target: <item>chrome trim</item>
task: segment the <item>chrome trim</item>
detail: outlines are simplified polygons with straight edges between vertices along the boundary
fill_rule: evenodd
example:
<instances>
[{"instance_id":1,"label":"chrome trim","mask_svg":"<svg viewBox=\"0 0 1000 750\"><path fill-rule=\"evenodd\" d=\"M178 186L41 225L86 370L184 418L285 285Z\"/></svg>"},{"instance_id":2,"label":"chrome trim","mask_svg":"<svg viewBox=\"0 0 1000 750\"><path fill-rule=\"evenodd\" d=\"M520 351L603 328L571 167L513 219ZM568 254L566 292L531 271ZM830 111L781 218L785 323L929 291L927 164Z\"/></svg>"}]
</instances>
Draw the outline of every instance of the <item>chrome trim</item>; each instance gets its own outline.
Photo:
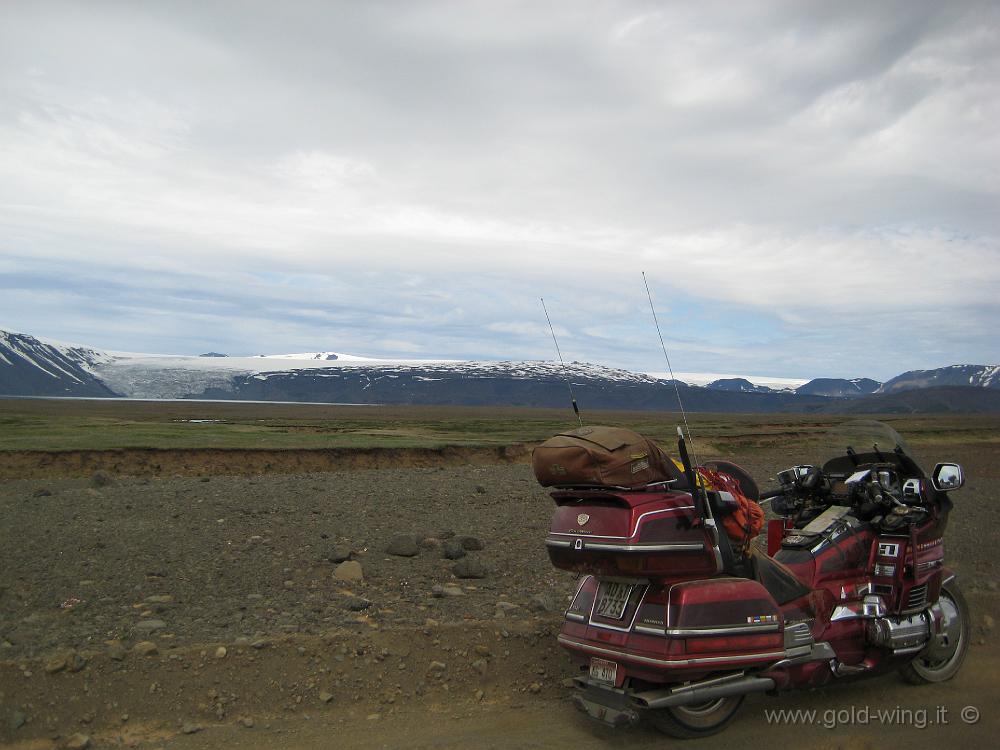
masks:
<instances>
[{"instance_id":1,"label":"chrome trim","mask_svg":"<svg viewBox=\"0 0 1000 750\"><path fill-rule=\"evenodd\" d=\"M792 648L811 644L813 640L809 623L805 621L800 621L790 624L786 623L784 634L784 640L786 648Z\"/></svg>"},{"instance_id":2,"label":"chrome trim","mask_svg":"<svg viewBox=\"0 0 1000 750\"><path fill-rule=\"evenodd\" d=\"M651 626L638 624L633 627L634 632L647 635L662 636L666 636L666 632L664 627L653 627Z\"/></svg>"},{"instance_id":3,"label":"chrome trim","mask_svg":"<svg viewBox=\"0 0 1000 750\"><path fill-rule=\"evenodd\" d=\"M862 615L847 606L837 606L831 615L830 620L832 622L850 619L860 618Z\"/></svg>"},{"instance_id":4,"label":"chrome trim","mask_svg":"<svg viewBox=\"0 0 1000 750\"><path fill-rule=\"evenodd\" d=\"M638 532L639 526L646 516L667 513L671 513L682 510L695 510L695 505L683 505L643 513L638 516L629 536L603 535L594 535L595 538L625 540L634 538ZM549 535L569 536L576 537L582 535L575 533L550 531Z\"/></svg>"},{"instance_id":5,"label":"chrome trim","mask_svg":"<svg viewBox=\"0 0 1000 750\"><path fill-rule=\"evenodd\" d=\"M786 650L786 658L772 665L769 669L782 668L815 661L829 661L837 656L829 643L824 641L824 642L815 643L808 647L808 650L803 651L806 647L801 646Z\"/></svg>"},{"instance_id":6,"label":"chrome trim","mask_svg":"<svg viewBox=\"0 0 1000 750\"><path fill-rule=\"evenodd\" d=\"M586 615L580 614L575 613L577 612L566 611L564 615L565 619L583 623L587 623L587 619Z\"/></svg>"},{"instance_id":7,"label":"chrome trim","mask_svg":"<svg viewBox=\"0 0 1000 750\"><path fill-rule=\"evenodd\" d=\"M666 635L673 636L708 636L734 634L777 632L780 628L778 623L762 623L756 625L752 624L744 625L721 626L698 628L669 628L665 630Z\"/></svg>"},{"instance_id":8,"label":"chrome trim","mask_svg":"<svg viewBox=\"0 0 1000 750\"><path fill-rule=\"evenodd\" d=\"M679 660L664 660L641 656L623 651L592 646L560 634L557 639L560 644L568 648L576 648L586 652L604 656L609 656L623 660L663 667L680 667L743 661L758 661L785 656L785 652L766 652L755 654L747 654L719 657L701 657Z\"/></svg>"},{"instance_id":9,"label":"chrome trim","mask_svg":"<svg viewBox=\"0 0 1000 750\"><path fill-rule=\"evenodd\" d=\"M578 548L573 541L546 539L545 544L550 547L617 552L658 552L681 551L704 551L706 546L702 543L673 543L657 544L653 543L637 544L620 544L591 541L593 537L586 537L578 535L571 535L581 544Z\"/></svg>"},{"instance_id":10,"label":"chrome trim","mask_svg":"<svg viewBox=\"0 0 1000 750\"><path fill-rule=\"evenodd\" d=\"M701 543L632 544L612 544L599 542L595 543L589 543L585 542L584 549L596 549L604 551L627 552L653 552L676 551L704 551L705 545Z\"/></svg>"}]
</instances>

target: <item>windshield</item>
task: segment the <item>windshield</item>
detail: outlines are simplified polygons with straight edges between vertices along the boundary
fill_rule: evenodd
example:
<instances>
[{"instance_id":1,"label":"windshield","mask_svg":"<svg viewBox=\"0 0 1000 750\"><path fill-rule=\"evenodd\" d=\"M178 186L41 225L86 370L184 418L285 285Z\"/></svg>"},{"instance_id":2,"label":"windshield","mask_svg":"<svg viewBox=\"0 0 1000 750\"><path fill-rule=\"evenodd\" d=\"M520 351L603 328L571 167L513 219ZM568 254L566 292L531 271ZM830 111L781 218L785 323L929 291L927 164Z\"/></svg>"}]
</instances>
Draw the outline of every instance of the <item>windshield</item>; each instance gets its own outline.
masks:
<instances>
[{"instance_id":1,"label":"windshield","mask_svg":"<svg viewBox=\"0 0 1000 750\"><path fill-rule=\"evenodd\" d=\"M825 472L830 473L849 471L856 465L871 463L895 463L909 472L923 474L904 440L895 430L885 423L873 420L853 420L832 428L821 441L819 455L820 464ZM856 454L850 457L848 447Z\"/></svg>"}]
</instances>

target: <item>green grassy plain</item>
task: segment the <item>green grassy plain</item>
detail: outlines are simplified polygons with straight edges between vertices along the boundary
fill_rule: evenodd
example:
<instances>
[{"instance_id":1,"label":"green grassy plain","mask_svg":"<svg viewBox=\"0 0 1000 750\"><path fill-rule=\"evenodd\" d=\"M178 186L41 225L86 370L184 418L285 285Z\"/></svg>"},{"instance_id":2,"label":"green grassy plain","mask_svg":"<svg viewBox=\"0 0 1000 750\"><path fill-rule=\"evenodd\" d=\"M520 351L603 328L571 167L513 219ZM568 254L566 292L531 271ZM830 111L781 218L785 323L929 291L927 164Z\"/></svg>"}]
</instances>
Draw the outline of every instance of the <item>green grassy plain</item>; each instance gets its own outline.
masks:
<instances>
[{"instance_id":1,"label":"green grassy plain","mask_svg":"<svg viewBox=\"0 0 1000 750\"><path fill-rule=\"evenodd\" d=\"M354 406L225 402L162 402L106 400L0 399L0 451L68 451L134 448L181 449L215 448L304 450L330 448L438 448L446 446L494 446L538 443L558 432L579 426L568 410L472 407ZM698 447L706 454L731 450L744 451L812 441L847 417L792 414L742 415L694 414L687 416ZM990 443L1000 441L1000 417L993 415L893 415L882 418L896 428L912 445L952 443ZM666 444L673 443L681 415L674 413L594 411L584 413L584 423L627 426Z\"/></svg>"}]
</instances>

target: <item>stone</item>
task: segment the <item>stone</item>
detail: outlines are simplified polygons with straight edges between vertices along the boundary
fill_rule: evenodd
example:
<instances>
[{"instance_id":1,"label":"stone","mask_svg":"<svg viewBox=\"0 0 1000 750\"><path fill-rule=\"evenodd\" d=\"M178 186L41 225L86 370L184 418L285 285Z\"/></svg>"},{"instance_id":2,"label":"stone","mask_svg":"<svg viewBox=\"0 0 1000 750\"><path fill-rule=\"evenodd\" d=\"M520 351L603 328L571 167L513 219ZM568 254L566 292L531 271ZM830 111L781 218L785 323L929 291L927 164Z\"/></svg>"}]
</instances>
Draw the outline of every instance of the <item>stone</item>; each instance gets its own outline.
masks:
<instances>
[{"instance_id":1,"label":"stone","mask_svg":"<svg viewBox=\"0 0 1000 750\"><path fill-rule=\"evenodd\" d=\"M123 645L119 641L115 641L108 645L108 649L107 651L109 658L115 661L123 661L126 655L126 651Z\"/></svg>"},{"instance_id":2,"label":"stone","mask_svg":"<svg viewBox=\"0 0 1000 750\"><path fill-rule=\"evenodd\" d=\"M321 691L318 696L320 701L323 703L329 703L333 700L334 696L329 692L325 691Z\"/></svg>"},{"instance_id":3,"label":"stone","mask_svg":"<svg viewBox=\"0 0 1000 750\"><path fill-rule=\"evenodd\" d=\"M66 666L69 672L75 673L80 671L86 667L88 661L87 658L77 652L72 652L70 656L67 659Z\"/></svg>"},{"instance_id":4,"label":"stone","mask_svg":"<svg viewBox=\"0 0 1000 750\"><path fill-rule=\"evenodd\" d=\"M220 645L214 652L214 657L220 660L226 658L228 651L225 646Z\"/></svg>"},{"instance_id":5,"label":"stone","mask_svg":"<svg viewBox=\"0 0 1000 750\"><path fill-rule=\"evenodd\" d=\"M63 747L67 750L85 750L90 747L91 741L90 736L80 733L76 733L67 739L67 740Z\"/></svg>"},{"instance_id":6,"label":"stone","mask_svg":"<svg viewBox=\"0 0 1000 750\"><path fill-rule=\"evenodd\" d=\"M546 594L539 593L530 598L528 605L530 611L541 613L554 611L555 605L551 598Z\"/></svg>"},{"instance_id":7,"label":"stone","mask_svg":"<svg viewBox=\"0 0 1000 750\"><path fill-rule=\"evenodd\" d=\"M199 732L203 730L203 727L201 725L194 723L186 722L182 724L181 731L184 734L194 734Z\"/></svg>"},{"instance_id":8,"label":"stone","mask_svg":"<svg viewBox=\"0 0 1000 750\"><path fill-rule=\"evenodd\" d=\"M539 693L541 691L542 687L540 683L534 682L529 685L528 689L530 693L535 694Z\"/></svg>"},{"instance_id":9,"label":"stone","mask_svg":"<svg viewBox=\"0 0 1000 750\"><path fill-rule=\"evenodd\" d=\"M360 563L352 560L343 562L337 566L333 573L333 577L337 580L348 581L362 581L364 577L362 567Z\"/></svg>"},{"instance_id":10,"label":"stone","mask_svg":"<svg viewBox=\"0 0 1000 750\"><path fill-rule=\"evenodd\" d=\"M23 712L16 710L11 713L9 721L10 731L16 731L26 724L27 718Z\"/></svg>"},{"instance_id":11,"label":"stone","mask_svg":"<svg viewBox=\"0 0 1000 750\"><path fill-rule=\"evenodd\" d=\"M53 494L48 488L39 488L32 493L32 497L36 498L49 497Z\"/></svg>"},{"instance_id":12,"label":"stone","mask_svg":"<svg viewBox=\"0 0 1000 750\"><path fill-rule=\"evenodd\" d=\"M480 485L476 485L474 489L477 494L486 494L487 490L486 486Z\"/></svg>"},{"instance_id":13,"label":"stone","mask_svg":"<svg viewBox=\"0 0 1000 750\"><path fill-rule=\"evenodd\" d=\"M464 549L471 551L478 551L484 549L484 543L478 537L470 536L463 536L458 539Z\"/></svg>"},{"instance_id":14,"label":"stone","mask_svg":"<svg viewBox=\"0 0 1000 750\"><path fill-rule=\"evenodd\" d=\"M137 631L145 633L149 633L166 628L166 624L163 620L155 619L148 619L137 622L134 628Z\"/></svg>"},{"instance_id":15,"label":"stone","mask_svg":"<svg viewBox=\"0 0 1000 750\"><path fill-rule=\"evenodd\" d=\"M437 598L459 596L464 596L465 594L461 587L454 584L437 585L437 584L432 587L432 595Z\"/></svg>"},{"instance_id":16,"label":"stone","mask_svg":"<svg viewBox=\"0 0 1000 750\"><path fill-rule=\"evenodd\" d=\"M255 726L255 722L253 718L248 716L244 716L238 720L241 725L246 728L252 728Z\"/></svg>"},{"instance_id":17,"label":"stone","mask_svg":"<svg viewBox=\"0 0 1000 750\"><path fill-rule=\"evenodd\" d=\"M167 594L162 595L152 595L145 598L146 603L159 604L172 604L174 601L174 596Z\"/></svg>"},{"instance_id":18,"label":"stone","mask_svg":"<svg viewBox=\"0 0 1000 750\"><path fill-rule=\"evenodd\" d=\"M471 665L473 669L481 675L485 675L488 667L488 661L484 658L480 658L473 661Z\"/></svg>"},{"instance_id":19,"label":"stone","mask_svg":"<svg viewBox=\"0 0 1000 750\"><path fill-rule=\"evenodd\" d=\"M68 657L66 653L59 653L49 656L45 661L43 667L46 673L53 674L64 670L67 666L67 661Z\"/></svg>"},{"instance_id":20,"label":"stone","mask_svg":"<svg viewBox=\"0 0 1000 750\"><path fill-rule=\"evenodd\" d=\"M266 648L270 645L270 641L265 638L260 638L253 640L250 644L251 648L259 650Z\"/></svg>"},{"instance_id":21,"label":"stone","mask_svg":"<svg viewBox=\"0 0 1000 750\"><path fill-rule=\"evenodd\" d=\"M350 560L352 553L350 549L342 545L333 545L328 552L327 558L330 562L337 563L341 563Z\"/></svg>"},{"instance_id":22,"label":"stone","mask_svg":"<svg viewBox=\"0 0 1000 750\"><path fill-rule=\"evenodd\" d=\"M510 602L504 601L499 601L495 603L496 610L501 610L505 612L509 612L513 610L520 609L518 605Z\"/></svg>"},{"instance_id":23,"label":"stone","mask_svg":"<svg viewBox=\"0 0 1000 750\"><path fill-rule=\"evenodd\" d=\"M142 641L137 643L136 643L132 650L136 653L143 656L149 656L159 654L157 644L151 641Z\"/></svg>"},{"instance_id":24,"label":"stone","mask_svg":"<svg viewBox=\"0 0 1000 750\"><path fill-rule=\"evenodd\" d=\"M392 537L385 551L391 555L405 557L413 557L419 555L419 546L416 536L412 534L398 534Z\"/></svg>"},{"instance_id":25,"label":"stone","mask_svg":"<svg viewBox=\"0 0 1000 750\"><path fill-rule=\"evenodd\" d=\"M460 560L453 566L452 571L457 578L464 579L481 579L487 576L486 566L476 558L465 558Z\"/></svg>"},{"instance_id":26,"label":"stone","mask_svg":"<svg viewBox=\"0 0 1000 750\"><path fill-rule=\"evenodd\" d=\"M90 482L91 486L95 488L100 488L112 485L114 482L110 475L103 471L100 470L91 475Z\"/></svg>"},{"instance_id":27,"label":"stone","mask_svg":"<svg viewBox=\"0 0 1000 750\"><path fill-rule=\"evenodd\" d=\"M995 622L993 617L987 614L982 616L983 630L986 632L991 632L995 626Z\"/></svg>"},{"instance_id":28,"label":"stone","mask_svg":"<svg viewBox=\"0 0 1000 750\"><path fill-rule=\"evenodd\" d=\"M439 675L444 673L448 666L444 663L439 661L431 661L428 668L428 672L430 673Z\"/></svg>"},{"instance_id":29,"label":"stone","mask_svg":"<svg viewBox=\"0 0 1000 750\"><path fill-rule=\"evenodd\" d=\"M456 540L447 540L444 544L442 550L442 554L445 559L454 560L460 559L466 556L467 552L460 542Z\"/></svg>"},{"instance_id":30,"label":"stone","mask_svg":"<svg viewBox=\"0 0 1000 750\"><path fill-rule=\"evenodd\" d=\"M295 585L293 580L288 579L283 582L283 587L287 590L293 589Z\"/></svg>"},{"instance_id":31,"label":"stone","mask_svg":"<svg viewBox=\"0 0 1000 750\"><path fill-rule=\"evenodd\" d=\"M359 612L369 608L372 606L372 602L362 597L354 596L349 596L344 601L344 607L351 611Z\"/></svg>"}]
</instances>

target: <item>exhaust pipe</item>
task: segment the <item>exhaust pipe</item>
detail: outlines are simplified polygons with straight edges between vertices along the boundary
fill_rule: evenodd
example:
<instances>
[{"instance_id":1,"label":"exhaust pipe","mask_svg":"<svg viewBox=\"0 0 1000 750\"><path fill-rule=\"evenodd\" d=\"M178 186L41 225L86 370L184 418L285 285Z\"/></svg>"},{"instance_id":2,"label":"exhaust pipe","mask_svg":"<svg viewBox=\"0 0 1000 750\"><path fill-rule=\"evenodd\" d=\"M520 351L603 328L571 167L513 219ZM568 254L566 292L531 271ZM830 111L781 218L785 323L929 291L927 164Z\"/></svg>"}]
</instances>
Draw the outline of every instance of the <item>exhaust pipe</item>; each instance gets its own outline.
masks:
<instances>
[{"instance_id":1,"label":"exhaust pipe","mask_svg":"<svg viewBox=\"0 0 1000 750\"><path fill-rule=\"evenodd\" d=\"M630 696L633 704L642 709L655 709L700 703L720 698L755 692L765 692L775 688L775 681L770 678L744 676L737 676L711 680L672 689L647 691Z\"/></svg>"}]
</instances>

